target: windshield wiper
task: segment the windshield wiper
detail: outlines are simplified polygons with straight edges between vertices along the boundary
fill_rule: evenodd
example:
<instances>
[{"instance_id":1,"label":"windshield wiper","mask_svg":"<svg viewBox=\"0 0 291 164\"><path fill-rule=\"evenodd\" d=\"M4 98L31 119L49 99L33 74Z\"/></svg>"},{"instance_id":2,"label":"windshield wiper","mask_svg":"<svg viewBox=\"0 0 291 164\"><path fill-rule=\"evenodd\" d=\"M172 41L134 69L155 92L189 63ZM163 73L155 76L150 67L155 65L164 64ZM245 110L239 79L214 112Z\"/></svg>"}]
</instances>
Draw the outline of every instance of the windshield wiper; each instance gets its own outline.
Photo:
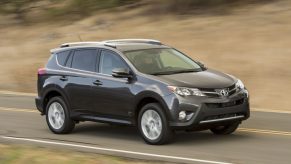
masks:
<instances>
[{"instance_id":1,"label":"windshield wiper","mask_svg":"<svg viewBox=\"0 0 291 164\"><path fill-rule=\"evenodd\" d=\"M170 72L158 72L154 73L149 74L151 75L168 75L173 73Z\"/></svg>"},{"instance_id":2,"label":"windshield wiper","mask_svg":"<svg viewBox=\"0 0 291 164\"><path fill-rule=\"evenodd\" d=\"M183 70L173 71L174 75L176 73L181 73L194 72L198 72L201 70L199 69L187 69Z\"/></svg>"},{"instance_id":3,"label":"windshield wiper","mask_svg":"<svg viewBox=\"0 0 291 164\"><path fill-rule=\"evenodd\" d=\"M201 70L199 69L186 69L184 70L171 71L163 72L158 72L150 74L152 75L165 75L176 74L181 73L194 72L198 72Z\"/></svg>"}]
</instances>

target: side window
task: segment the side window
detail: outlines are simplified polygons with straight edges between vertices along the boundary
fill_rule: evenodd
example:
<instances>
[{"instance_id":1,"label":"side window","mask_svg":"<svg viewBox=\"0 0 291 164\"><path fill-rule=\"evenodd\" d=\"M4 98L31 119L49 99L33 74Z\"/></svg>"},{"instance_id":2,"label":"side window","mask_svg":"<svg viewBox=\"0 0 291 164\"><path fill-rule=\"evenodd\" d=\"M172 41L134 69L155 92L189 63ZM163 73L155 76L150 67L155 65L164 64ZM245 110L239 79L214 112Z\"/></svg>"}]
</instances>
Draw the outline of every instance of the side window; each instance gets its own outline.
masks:
<instances>
[{"instance_id":1,"label":"side window","mask_svg":"<svg viewBox=\"0 0 291 164\"><path fill-rule=\"evenodd\" d=\"M110 51L104 50L101 52L100 69L100 73L107 74L111 75L114 68L128 68L128 67L124 61L117 55L114 52Z\"/></svg>"},{"instance_id":2,"label":"side window","mask_svg":"<svg viewBox=\"0 0 291 164\"><path fill-rule=\"evenodd\" d=\"M83 50L75 50L73 57L72 65L71 67L75 69L79 69L82 70L95 72L96 71L96 67L97 51L93 49L85 49Z\"/></svg>"},{"instance_id":3,"label":"side window","mask_svg":"<svg viewBox=\"0 0 291 164\"><path fill-rule=\"evenodd\" d=\"M66 61L70 53L70 51L65 51L57 53L57 59L59 64L63 66L65 66Z\"/></svg>"}]
</instances>

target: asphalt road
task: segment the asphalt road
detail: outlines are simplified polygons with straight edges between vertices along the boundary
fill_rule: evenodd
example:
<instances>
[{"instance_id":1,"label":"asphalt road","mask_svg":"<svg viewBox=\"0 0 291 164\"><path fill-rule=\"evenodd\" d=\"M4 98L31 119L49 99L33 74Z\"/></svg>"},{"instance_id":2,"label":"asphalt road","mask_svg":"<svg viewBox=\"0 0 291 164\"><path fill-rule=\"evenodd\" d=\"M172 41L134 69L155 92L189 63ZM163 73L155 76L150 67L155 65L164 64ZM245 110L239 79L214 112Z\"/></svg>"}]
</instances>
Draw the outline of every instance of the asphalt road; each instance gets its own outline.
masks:
<instances>
[{"instance_id":1,"label":"asphalt road","mask_svg":"<svg viewBox=\"0 0 291 164\"><path fill-rule=\"evenodd\" d=\"M25 144L34 144L49 147L54 147L95 153L106 154L149 160L154 160L178 163L265 163L282 163L291 164L291 114L285 113L263 112L252 112L250 119L242 123L239 130L232 135L224 136L218 136L214 135L208 131L200 132L180 132L176 134L174 142L167 145L157 146L153 146L145 144L134 127L116 126L111 126L107 124L103 124L88 122L81 123L77 125L73 133L66 135L56 135L51 133L47 127L45 120L35 109L33 96L21 96L5 94L0 94L0 143Z\"/></svg>"}]
</instances>

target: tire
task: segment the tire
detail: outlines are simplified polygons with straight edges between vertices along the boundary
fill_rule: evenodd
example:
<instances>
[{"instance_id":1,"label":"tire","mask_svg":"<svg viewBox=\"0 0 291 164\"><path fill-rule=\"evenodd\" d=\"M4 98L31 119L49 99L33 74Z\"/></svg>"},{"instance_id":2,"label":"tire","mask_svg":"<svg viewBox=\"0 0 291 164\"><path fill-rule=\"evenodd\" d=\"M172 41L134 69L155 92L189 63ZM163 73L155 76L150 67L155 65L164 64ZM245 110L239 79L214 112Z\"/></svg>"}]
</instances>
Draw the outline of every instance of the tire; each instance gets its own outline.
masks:
<instances>
[{"instance_id":1,"label":"tire","mask_svg":"<svg viewBox=\"0 0 291 164\"><path fill-rule=\"evenodd\" d=\"M233 133L239 126L240 122L236 122L228 125L222 126L218 126L214 128L212 128L210 129L212 133L219 135L227 135Z\"/></svg>"},{"instance_id":2,"label":"tire","mask_svg":"<svg viewBox=\"0 0 291 164\"><path fill-rule=\"evenodd\" d=\"M138 119L138 128L141 135L145 142L152 145L159 145L167 143L171 140L173 136L173 132L170 127L166 116L160 105L156 103L149 103L142 107L141 111L139 112Z\"/></svg>"},{"instance_id":3,"label":"tire","mask_svg":"<svg viewBox=\"0 0 291 164\"><path fill-rule=\"evenodd\" d=\"M57 134L65 134L69 133L74 129L75 125L75 123L70 117L68 108L65 102L62 97L54 97L50 99L46 107L46 121L50 130L54 133Z\"/></svg>"}]
</instances>

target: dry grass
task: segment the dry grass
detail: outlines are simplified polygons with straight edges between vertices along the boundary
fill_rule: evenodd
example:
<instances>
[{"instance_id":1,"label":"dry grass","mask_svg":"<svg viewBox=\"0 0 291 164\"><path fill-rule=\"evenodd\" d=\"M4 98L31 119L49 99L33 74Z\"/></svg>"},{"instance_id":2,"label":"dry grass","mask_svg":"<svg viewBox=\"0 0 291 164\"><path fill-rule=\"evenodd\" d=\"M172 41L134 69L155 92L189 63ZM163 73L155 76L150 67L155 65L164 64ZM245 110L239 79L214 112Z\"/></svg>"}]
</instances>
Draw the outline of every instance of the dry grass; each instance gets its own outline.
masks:
<instances>
[{"instance_id":1,"label":"dry grass","mask_svg":"<svg viewBox=\"0 0 291 164\"><path fill-rule=\"evenodd\" d=\"M64 150L60 150L45 148L28 146L24 146L6 145L0 144L0 164L7 164L14 163L18 164L27 163L31 164L36 163L44 163L67 164L76 164L80 163L87 164L141 164L154 163L158 164L158 162L151 162L140 160L133 160L133 159L102 155L90 153L86 153L75 151Z\"/></svg>"},{"instance_id":2,"label":"dry grass","mask_svg":"<svg viewBox=\"0 0 291 164\"><path fill-rule=\"evenodd\" d=\"M269 108L284 110L290 110L291 103L290 99L291 83L291 50L290 46L291 40L291 1L277 1L275 2L261 5L247 6L234 10L231 15L211 16L190 16L185 15L181 16L166 15L152 16L149 17L142 14L145 9L141 7L133 10L125 11L119 10L112 13L103 12L77 22L71 23L57 23L41 24L26 26L3 26L0 30L1 35L0 46L0 75L1 79L0 84L0 89L5 90L12 90L34 92L36 87L36 74L37 68L45 64L49 56L49 49L53 48L64 42L80 41L77 36L80 35L83 40L99 40L119 38L152 38L160 40L179 49L188 54L193 58L203 61L209 67L214 68L236 76L242 79L250 91L252 107ZM6 20L0 18L1 22Z\"/></svg>"}]
</instances>

